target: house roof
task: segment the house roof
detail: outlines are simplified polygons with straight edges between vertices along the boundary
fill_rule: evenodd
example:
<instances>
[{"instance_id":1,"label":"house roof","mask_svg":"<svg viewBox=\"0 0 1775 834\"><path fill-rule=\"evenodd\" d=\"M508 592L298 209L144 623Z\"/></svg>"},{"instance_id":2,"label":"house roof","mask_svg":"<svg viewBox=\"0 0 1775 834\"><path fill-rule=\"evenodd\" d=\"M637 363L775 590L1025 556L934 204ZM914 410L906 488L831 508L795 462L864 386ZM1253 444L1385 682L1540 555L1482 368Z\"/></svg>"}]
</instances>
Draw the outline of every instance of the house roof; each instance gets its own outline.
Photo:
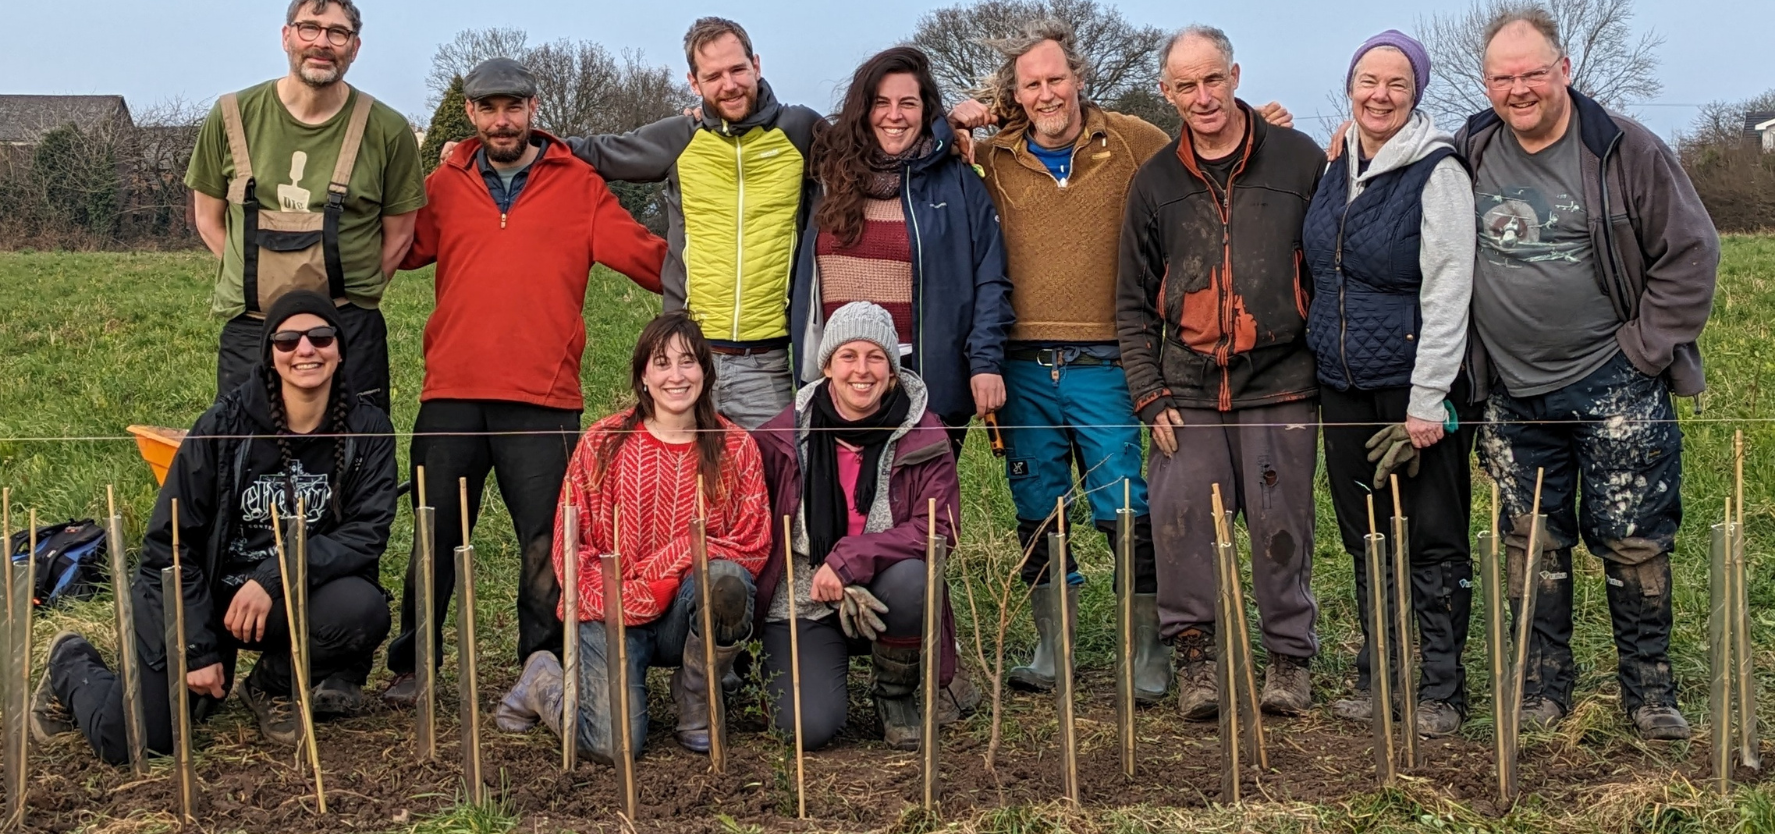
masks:
<instances>
[{"instance_id":1,"label":"house roof","mask_svg":"<svg viewBox=\"0 0 1775 834\"><path fill-rule=\"evenodd\" d=\"M1744 129L1746 133L1760 133L1775 124L1775 111L1759 111L1746 113Z\"/></svg>"},{"instance_id":2,"label":"house roof","mask_svg":"<svg viewBox=\"0 0 1775 834\"><path fill-rule=\"evenodd\" d=\"M85 130L119 121L126 125L133 124L124 97L113 95L0 95L0 144L22 143L34 144L49 130L71 123Z\"/></svg>"}]
</instances>

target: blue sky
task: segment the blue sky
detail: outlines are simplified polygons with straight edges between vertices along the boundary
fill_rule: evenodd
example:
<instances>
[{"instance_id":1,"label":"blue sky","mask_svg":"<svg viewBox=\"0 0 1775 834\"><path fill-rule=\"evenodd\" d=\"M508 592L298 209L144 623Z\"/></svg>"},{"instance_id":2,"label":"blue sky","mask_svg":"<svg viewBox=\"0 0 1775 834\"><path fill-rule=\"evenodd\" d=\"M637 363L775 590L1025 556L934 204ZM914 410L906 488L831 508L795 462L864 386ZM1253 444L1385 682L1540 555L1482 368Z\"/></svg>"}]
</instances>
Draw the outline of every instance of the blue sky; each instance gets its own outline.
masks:
<instances>
[{"instance_id":1,"label":"blue sky","mask_svg":"<svg viewBox=\"0 0 1775 834\"><path fill-rule=\"evenodd\" d=\"M865 55L905 38L923 12L952 2L688 2L681 0L471 2L467 0L358 0L366 15L364 48L348 79L407 114L421 113L426 97L424 78L435 47L462 29L504 25L528 30L533 43L563 38L596 40L612 51L640 48L650 61L683 70L680 40L690 21L705 13L733 17L747 26L764 61L765 74L783 99L830 110L833 90ZM283 0L67 0L11 3L8 45L0 51L0 93L123 94L136 109L170 97L207 102L219 94L282 74L287 66L277 43ZM1233 39L1243 71L1242 96L1254 100L1280 99L1300 116L1327 112L1326 91L1339 85L1351 51L1367 36L1389 27L1413 31L1418 15L1466 7L1466 0L1370 0L1353 4L1312 0L1248 0L1214 11L1211 4L1124 0L1116 4L1129 19L1170 29L1197 21L1223 27ZM1747 98L1775 87L1775 0L1640 0L1635 25L1662 33L1663 103L1681 105ZM1637 112L1663 136L1688 124L1696 110L1689 106L1648 106Z\"/></svg>"}]
</instances>

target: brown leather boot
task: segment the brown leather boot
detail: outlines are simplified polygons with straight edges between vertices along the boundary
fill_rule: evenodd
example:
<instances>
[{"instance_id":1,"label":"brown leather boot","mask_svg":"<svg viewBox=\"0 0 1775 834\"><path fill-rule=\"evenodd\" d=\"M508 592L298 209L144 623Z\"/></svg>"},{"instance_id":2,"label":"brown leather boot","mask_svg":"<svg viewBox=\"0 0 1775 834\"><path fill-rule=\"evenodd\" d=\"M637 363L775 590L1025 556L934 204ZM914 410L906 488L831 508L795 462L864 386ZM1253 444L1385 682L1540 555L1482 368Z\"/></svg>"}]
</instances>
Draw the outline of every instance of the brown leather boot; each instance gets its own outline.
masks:
<instances>
[{"instance_id":1,"label":"brown leather boot","mask_svg":"<svg viewBox=\"0 0 1775 834\"><path fill-rule=\"evenodd\" d=\"M1179 634L1173 641L1177 670L1176 674L1180 712L1185 720L1204 722L1218 715L1218 676L1212 634L1201 629L1191 628Z\"/></svg>"}]
</instances>

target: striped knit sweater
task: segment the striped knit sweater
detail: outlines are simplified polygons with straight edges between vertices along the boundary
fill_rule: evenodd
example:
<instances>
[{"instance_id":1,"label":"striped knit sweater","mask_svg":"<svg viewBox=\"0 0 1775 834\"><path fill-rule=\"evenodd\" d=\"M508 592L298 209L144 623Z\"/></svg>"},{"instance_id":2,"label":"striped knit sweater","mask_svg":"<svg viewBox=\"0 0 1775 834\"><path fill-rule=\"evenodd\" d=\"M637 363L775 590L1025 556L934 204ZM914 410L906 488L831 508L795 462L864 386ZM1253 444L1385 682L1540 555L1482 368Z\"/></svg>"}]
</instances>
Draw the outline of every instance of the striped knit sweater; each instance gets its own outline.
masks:
<instances>
[{"instance_id":1,"label":"striped knit sweater","mask_svg":"<svg viewBox=\"0 0 1775 834\"><path fill-rule=\"evenodd\" d=\"M625 625L641 625L654 621L670 607L692 565L689 526L697 507L698 455L696 445L665 443L640 426L626 439L603 478L596 478L595 468L599 450L627 416L626 411L605 418L587 430L570 461L562 496L578 509L578 581L581 621L604 621L604 590L599 555L614 552L621 556L623 610ZM772 547L768 497L758 447L747 433L723 418L726 445L718 484L707 486L707 545L709 558L735 561L756 577ZM557 511L554 564L558 580L563 574L564 515ZM620 541L612 542L613 511L620 510Z\"/></svg>"},{"instance_id":2,"label":"striped knit sweater","mask_svg":"<svg viewBox=\"0 0 1775 834\"><path fill-rule=\"evenodd\" d=\"M822 319L829 319L838 308L853 301L868 301L883 307L892 315L900 343L906 345L913 342L913 278L910 243L902 201L897 196L889 199L865 199L865 228L854 246L846 247L831 231L819 230L815 245L816 262L820 281Z\"/></svg>"}]
</instances>

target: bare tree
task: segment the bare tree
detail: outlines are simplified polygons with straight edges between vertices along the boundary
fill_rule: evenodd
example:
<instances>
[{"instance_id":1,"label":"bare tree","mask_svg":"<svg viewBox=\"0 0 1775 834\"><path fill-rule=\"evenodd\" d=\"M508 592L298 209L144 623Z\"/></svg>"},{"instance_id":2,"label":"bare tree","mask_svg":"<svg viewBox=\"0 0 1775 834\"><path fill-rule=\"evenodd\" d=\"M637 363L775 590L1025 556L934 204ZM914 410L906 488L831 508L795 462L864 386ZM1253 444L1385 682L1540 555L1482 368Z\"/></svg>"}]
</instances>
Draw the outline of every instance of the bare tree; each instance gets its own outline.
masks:
<instances>
[{"instance_id":1,"label":"bare tree","mask_svg":"<svg viewBox=\"0 0 1775 834\"><path fill-rule=\"evenodd\" d=\"M512 28L490 28L480 30L465 30L458 32L450 42L440 45L434 54L431 68L426 79L426 86L430 92L425 106L428 111L436 108L456 77L465 76L476 64L495 57L522 58L529 50L527 32Z\"/></svg>"},{"instance_id":2,"label":"bare tree","mask_svg":"<svg viewBox=\"0 0 1775 834\"><path fill-rule=\"evenodd\" d=\"M1156 27L1131 24L1115 7L1090 0L978 0L932 11L922 16L908 44L924 50L931 57L934 72L946 98L953 100L964 96L997 67L1002 59L988 42L1014 36L1028 21L1050 17L1069 23L1076 33L1078 48L1089 65L1084 91L1086 98L1097 101L1114 101L1136 87L1146 86L1156 78L1155 54L1166 35Z\"/></svg>"},{"instance_id":3,"label":"bare tree","mask_svg":"<svg viewBox=\"0 0 1775 834\"><path fill-rule=\"evenodd\" d=\"M537 126L562 137L605 132L602 128L608 98L619 81L619 70L615 60L601 45L587 41L574 42L564 39L532 49L523 58L536 78L538 103Z\"/></svg>"},{"instance_id":4,"label":"bare tree","mask_svg":"<svg viewBox=\"0 0 1775 834\"><path fill-rule=\"evenodd\" d=\"M1703 107L1688 131L1678 137L1677 148L1684 166L1718 230L1727 232L1766 232L1775 228L1775 154L1764 150L1761 136L1751 130L1757 121L1775 117L1775 89L1741 103L1717 101Z\"/></svg>"},{"instance_id":5,"label":"bare tree","mask_svg":"<svg viewBox=\"0 0 1775 834\"><path fill-rule=\"evenodd\" d=\"M1662 37L1651 31L1636 33L1631 23L1635 14L1634 0L1547 0L1542 4L1556 20L1573 64L1573 87L1608 107L1623 108L1655 97L1663 89L1657 74ZM1442 125L1456 126L1472 114L1490 108L1481 80L1485 28L1499 13L1533 4L1518 0L1475 0L1467 10L1418 19L1418 27L1433 61L1432 80L1423 103Z\"/></svg>"}]
</instances>

